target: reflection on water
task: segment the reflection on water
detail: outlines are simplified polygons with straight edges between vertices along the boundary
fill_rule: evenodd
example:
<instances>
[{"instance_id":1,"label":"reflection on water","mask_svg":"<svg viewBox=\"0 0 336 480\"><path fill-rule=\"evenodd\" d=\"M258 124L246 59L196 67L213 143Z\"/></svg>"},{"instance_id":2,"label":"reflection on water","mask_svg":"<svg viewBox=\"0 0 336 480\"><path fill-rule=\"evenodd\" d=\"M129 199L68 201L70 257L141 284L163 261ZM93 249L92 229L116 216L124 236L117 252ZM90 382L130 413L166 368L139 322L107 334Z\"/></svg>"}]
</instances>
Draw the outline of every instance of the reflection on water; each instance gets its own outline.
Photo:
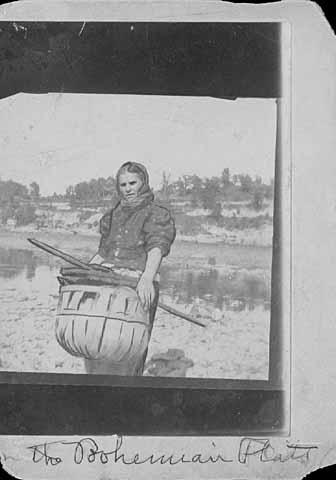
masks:
<instances>
[{"instance_id":1,"label":"reflection on water","mask_svg":"<svg viewBox=\"0 0 336 480\"><path fill-rule=\"evenodd\" d=\"M257 306L262 305L268 310L270 306L270 288L269 281L262 276L247 271L243 269L233 271L229 274L223 274L217 268L191 269L181 268L170 265L164 265L161 271L161 291L179 302L190 304L200 299L217 308L230 310L241 311L247 309L252 310ZM51 288L53 293L57 292L57 282L56 277L59 270L59 261L47 255L43 258L36 255L31 250L8 249L0 248L0 289L11 287L23 288L27 284L34 284L34 288L44 294L46 290Z\"/></svg>"},{"instance_id":2,"label":"reflection on water","mask_svg":"<svg viewBox=\"0 0 336 480\"><path fill-rule=\"evenodd\" d=\"M221 274L217 269L210 269L197 271L185 270L180 270L172 268L163 268L161 274L162 284L167 287L164 290L180 302L187 303L192 303L198 298L202 299L222 310L224 306L228 310L241 311L247 309L252 310L258 305L264 305L264 308L268 310L270 306L270 287L266 281L261 277L247 271L234 272L228 275Z\"/></svg>"},{"instance_id":3,"label":"reflection on water","mask_svg":"<svg viewBox=\"0 0 336 480\"><path fill-rule=\"evenodd\" d=\"M13 279L19 276L24 273L25 276L28 280L34 278L36 272L36 268L38 264L36 259L31 251L21 250L16 249L14 250L10 250L0 249L0 277L3 279Z\"/></svg>"}]
</instances>

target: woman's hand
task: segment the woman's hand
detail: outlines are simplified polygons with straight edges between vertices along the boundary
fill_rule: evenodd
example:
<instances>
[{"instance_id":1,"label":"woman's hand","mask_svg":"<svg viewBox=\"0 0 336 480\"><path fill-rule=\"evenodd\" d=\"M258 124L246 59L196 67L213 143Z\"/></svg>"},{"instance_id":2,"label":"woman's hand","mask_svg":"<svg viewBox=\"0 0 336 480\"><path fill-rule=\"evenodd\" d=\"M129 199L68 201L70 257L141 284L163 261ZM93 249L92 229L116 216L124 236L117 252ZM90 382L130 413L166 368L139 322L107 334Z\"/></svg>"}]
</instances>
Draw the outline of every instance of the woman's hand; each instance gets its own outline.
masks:
<instances>
[{"instance_id":1,"label":"woman's hand","mask_svg":"<svg viewBox=\"0 0 336 480\"><path fill-rule=\"evenodd\" d=\"M153 283L152 279L143 274L140 278L136 288L137 293L145 311L149 310L150 306L153 301L155 296L155 292Z\"/></svg>"}]
</instances>

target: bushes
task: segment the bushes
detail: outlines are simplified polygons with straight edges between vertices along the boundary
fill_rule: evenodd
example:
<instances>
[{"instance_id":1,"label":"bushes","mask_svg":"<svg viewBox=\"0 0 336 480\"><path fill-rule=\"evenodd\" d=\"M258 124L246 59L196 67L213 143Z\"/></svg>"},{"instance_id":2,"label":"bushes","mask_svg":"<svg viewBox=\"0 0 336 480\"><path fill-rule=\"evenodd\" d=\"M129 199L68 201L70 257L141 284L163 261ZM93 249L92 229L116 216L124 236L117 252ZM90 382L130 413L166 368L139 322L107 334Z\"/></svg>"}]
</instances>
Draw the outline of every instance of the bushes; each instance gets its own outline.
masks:
<instances>
[{"instance_id":1,"label":"bushes","mask_svg":"<svg viewBox=\"0 0 336 480\"><path fill-rule=\"evenodd\" d=\"M2 224L6 224L8 219L16 217L15 216L15 209L14 207L10 205L5 205L1 210L1 222Z\"/></svg>"},{"instance_id":2,"label":"bushes","mask_svg":"<svg viewBox=\"0 0 336 480\"><path fill-rule=\"evenodd\" d=\"M35 207L31 205L27 204L28 205L22 205L17 208L15 212L14 218L16 219L17 225L18 226L29 225L27 224L33 223L36 219Z\"/></svg>"},{"instance_id":3,"label":"bushes","mask_svg":"<svg viewBox=\"0 0 336 480\"><path fill-rule=\"evenodd\" d=\"M23 226L34 222L37 218L36 214L36 210L34 206L29 204L22 204L20 205L7 205L2 208L1 215L1 223L6 224L8 220L13 219L16 221L16 226Z\"/></svg>"}]
</instances>

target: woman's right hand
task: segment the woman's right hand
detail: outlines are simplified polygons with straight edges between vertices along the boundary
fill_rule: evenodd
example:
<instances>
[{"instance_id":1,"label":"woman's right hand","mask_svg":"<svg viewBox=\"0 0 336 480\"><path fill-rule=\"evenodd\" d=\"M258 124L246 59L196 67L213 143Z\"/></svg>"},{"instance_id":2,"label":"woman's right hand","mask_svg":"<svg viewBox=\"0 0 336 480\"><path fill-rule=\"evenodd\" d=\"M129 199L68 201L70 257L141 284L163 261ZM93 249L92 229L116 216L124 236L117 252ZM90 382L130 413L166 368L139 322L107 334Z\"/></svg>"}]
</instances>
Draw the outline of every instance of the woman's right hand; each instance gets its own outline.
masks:
<instances>
[{"instance_id":1,"label":"woman's right hand","mask_svg":"<svg viewBox=\"0 0 336 480\"><path fill-rule=\"evenodd\" d=\"M136 289L139 298L145 311L148 311L153 301L155 296L155 292L152 279L147 277L146 277L143 273L138 282Z\"/></svg>"}]
</instances>

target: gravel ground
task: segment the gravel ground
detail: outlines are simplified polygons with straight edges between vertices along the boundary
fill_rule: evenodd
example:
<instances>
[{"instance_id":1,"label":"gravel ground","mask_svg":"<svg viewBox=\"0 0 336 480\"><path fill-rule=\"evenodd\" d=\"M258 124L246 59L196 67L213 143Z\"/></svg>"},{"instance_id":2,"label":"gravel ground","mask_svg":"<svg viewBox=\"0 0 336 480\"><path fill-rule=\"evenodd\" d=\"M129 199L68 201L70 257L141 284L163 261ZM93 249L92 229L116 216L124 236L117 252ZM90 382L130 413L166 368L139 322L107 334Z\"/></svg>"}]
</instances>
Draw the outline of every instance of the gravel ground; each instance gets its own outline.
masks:
<instances>
[{"instance_id":1,"label":"gravel ground","mask_svg":"<svg viewBox=\"0 0 336 480\"><path fill-rule=\"evenodd\" d=\"M226 312L200 304L193 307L178 305L178 308L199 317L207 326L203 329L162 311L158 310L147 357L148 362L155 355L165 353L169 349L179 349L184 352L186 358L192 361L193 365L186 370L186 377L214 378L266 379L268 374L269 312L257 307L254 311ZM57 300L57 294L42 294L37 291L31 291L27 289L19 294L16 289L1 290L0 299L1 303L0 366L1 370L69 373L85 373L82 359L71 356L62 349L55 340L54 328ZM183 376L183 372L175 371L168 376ZM165 303L169 303L169 299L164 298ZM148 368L145 374L149 375Z\"/></svg>"}]
</instances>

